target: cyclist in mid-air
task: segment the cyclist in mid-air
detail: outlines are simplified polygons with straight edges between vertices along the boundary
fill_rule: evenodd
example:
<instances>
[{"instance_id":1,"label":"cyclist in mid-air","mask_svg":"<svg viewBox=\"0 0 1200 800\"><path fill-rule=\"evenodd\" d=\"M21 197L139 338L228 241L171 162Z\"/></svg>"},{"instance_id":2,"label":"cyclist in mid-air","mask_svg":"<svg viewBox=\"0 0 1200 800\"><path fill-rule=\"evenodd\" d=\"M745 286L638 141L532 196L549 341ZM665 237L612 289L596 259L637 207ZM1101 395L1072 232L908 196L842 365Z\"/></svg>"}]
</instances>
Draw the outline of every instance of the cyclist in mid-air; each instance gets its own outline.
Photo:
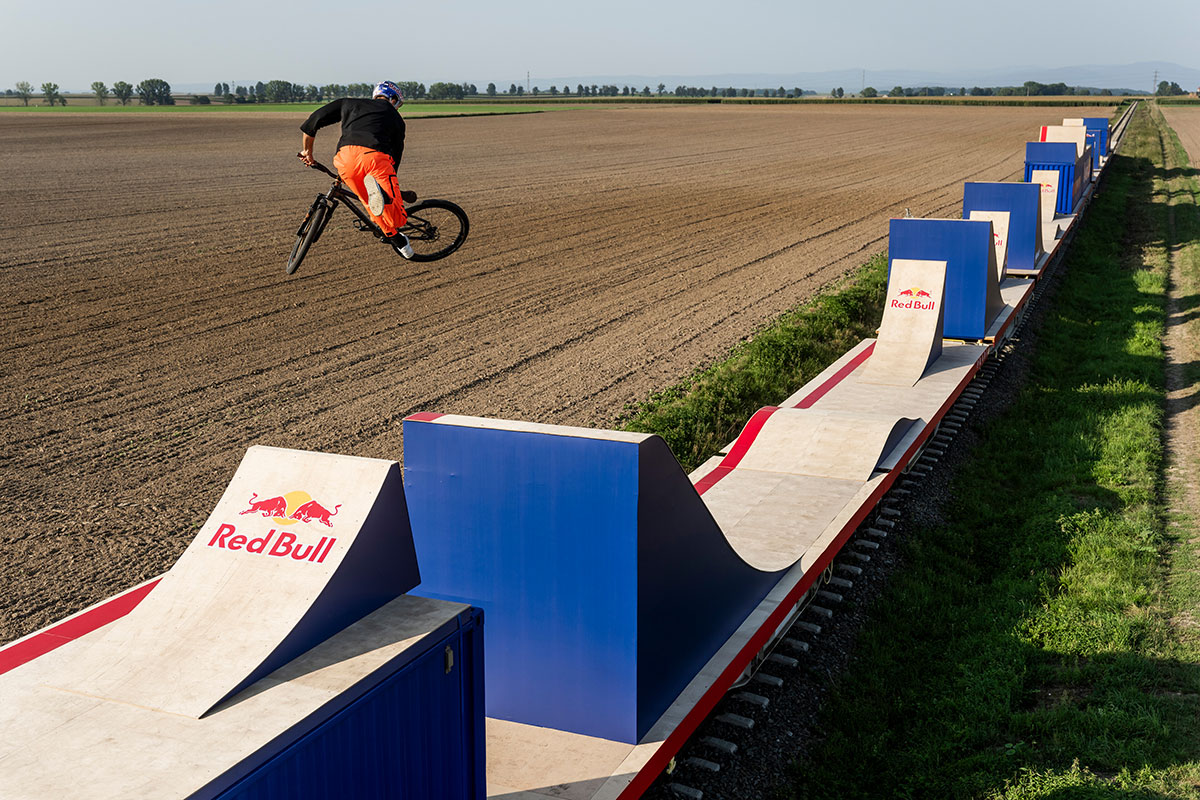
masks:
<instances>
[{"instance_id":1,"label":"cyclist in mid-air","mask_svg":"<svg viewBox=\"0 0 1200 800\"><path fill-rule=\"evenodd\" d=\"M340 98L314 111L302 125L302 147L299 156L309 167L314 164L313 148L317 130L340 121L341 134L333 164L342 179L366 206L372 219L384 233L386 242L405 258L412 258L413 251L406 236L398 230L408 219L400 194L396 172L402 157L406 125L397 110L404 101L399 87L390 80L375 85L371 99Z\"/></svg>"}]
</instances>

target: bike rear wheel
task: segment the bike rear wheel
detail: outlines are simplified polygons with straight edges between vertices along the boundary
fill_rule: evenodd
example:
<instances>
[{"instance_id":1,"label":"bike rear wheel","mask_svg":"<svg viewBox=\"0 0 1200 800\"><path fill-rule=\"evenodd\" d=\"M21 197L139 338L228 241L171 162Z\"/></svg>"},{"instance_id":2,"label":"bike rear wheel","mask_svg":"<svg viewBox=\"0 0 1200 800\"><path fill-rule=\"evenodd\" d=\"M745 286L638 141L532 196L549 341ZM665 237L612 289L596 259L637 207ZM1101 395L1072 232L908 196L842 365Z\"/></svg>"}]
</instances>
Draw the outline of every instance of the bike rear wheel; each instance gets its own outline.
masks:
<instances>
[{"instance_id":1,"label":"bike rear wheel","mask_svg":"<svg viewBox=\"0 0 1200 800\"><path fill-rule=\"evenodd\" d=\"M327 222L332 208L324 196L318 196L305 219L296 233L296 239L286 264L286 274L290 275L295 273L311 246L320 236Z\"/></svg>"},{"instance_id":2,"label":"bike rear wheel","mask_svg":"<svg viewBox=\"0 0 1200 800\"><path fill-rule=\"evenodd\" d=\"M400 230L408 237L414 252L411 261L424 262L441 259L456 251L464 243L469 231L469 220L463 209L454 203L445 200L431 199L417 203L406 209L408 221Z\"/></svg>"}]
</instances>

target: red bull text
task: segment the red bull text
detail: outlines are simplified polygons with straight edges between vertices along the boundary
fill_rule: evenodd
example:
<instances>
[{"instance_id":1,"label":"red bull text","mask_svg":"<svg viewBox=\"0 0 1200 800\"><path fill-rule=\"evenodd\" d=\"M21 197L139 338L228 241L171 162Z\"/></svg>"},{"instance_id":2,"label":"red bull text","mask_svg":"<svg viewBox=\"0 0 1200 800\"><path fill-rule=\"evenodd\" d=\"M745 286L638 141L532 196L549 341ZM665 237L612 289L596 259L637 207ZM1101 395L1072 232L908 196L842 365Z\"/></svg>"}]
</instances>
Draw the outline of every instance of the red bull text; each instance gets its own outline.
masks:
<instances>
[{"instance_id":1,"label":"red bull text","mask_svg":"<svg viewBox=\"0 0 1200 800\"><path fill-rule=\"evenodd\" d=\"M297 542L297 536L290 532L271 529L265 536L252 538L236 533L235 525L221 524L207 546L230 550L241 550L270 557L285 558L322 564L337 539L323 536L316 545L305 545Z\"/></svg>"},{"instance_id":2,"label":"red bull text","mask_svg":"<svg viewBox=\"0 0 1200 800\"><path fill-rule=\"evenodd\" d=\"M931 299L927 302L922 302L920 298L931 298L930 293L917 287L913 287L909 289L902 290L897 293L898 297L902 297L913 298L906 301L894 298L890 302L890 307L900 309L931 310L935 307L936 303Z\"/></svg>"}]
</instances>

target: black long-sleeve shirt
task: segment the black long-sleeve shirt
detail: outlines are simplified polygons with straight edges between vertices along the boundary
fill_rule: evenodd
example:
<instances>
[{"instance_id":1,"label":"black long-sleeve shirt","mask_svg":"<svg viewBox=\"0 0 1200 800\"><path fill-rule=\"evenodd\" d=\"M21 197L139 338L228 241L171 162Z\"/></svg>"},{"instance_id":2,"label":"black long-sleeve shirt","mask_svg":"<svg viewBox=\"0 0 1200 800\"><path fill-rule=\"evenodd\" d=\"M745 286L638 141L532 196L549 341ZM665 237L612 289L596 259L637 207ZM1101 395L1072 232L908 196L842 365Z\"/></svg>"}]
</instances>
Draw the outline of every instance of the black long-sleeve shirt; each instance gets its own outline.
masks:
<instances>
[{"instance_id":1,"label":"black long-sleeve shirt","mask_svg":"<svg viewBox=\"0 0 1200 800\"><path fill-rule=\"evenodd\" d=\"M341 136L337 146L358 145L382 152L392 157L396 165L400 163L403 151L405 134L405 124L401 116L389 101L381 98L371 99L342 98L333 101L314 111L300 127L305 134L314 136L319 129L337 122L341 123Z\"/></svg>"}]
</instances>

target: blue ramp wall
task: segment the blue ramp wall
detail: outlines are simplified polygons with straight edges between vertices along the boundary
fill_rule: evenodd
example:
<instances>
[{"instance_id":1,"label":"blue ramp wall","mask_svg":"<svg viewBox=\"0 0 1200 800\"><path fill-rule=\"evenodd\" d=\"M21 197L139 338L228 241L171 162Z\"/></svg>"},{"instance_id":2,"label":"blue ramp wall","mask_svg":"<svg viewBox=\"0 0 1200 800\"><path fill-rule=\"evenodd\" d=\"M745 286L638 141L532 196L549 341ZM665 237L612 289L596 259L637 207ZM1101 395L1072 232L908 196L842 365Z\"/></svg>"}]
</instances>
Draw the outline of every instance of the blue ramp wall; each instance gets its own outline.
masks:
<instances>
[{"instance_id":1,"label":"blue ramp wall","mask_svg":"<svg viewBox=\"0 0 1200 800\"><path fill-rule=\"evenodd\" d=\"M638 741L781 577L753 569L735 554L665 443L654 435L635 441L552 434L408 419L404 423L404 469L412 526L422 581L415 594L470 603L483 609L487 623L486 699L488 716L630 743Z\"/></svg>"},{"instance_id":2,"label":"blue ramp wall","mask_svg":"<svg viewBox=\"0 0 1200 800\"><path fill-rule=\"evenodd\" d=\"M1056 211L1061 214L1071 214L1081 195L1090 175L1085 175L1081 165L1090 162L1090 152L1085 148L1086 160L1077 158L1075 143L1026 142L1024 181L1032 181L1032 171L1042 169L1056 169L1060 175Z\"/></svg>"},{"instance_id":3,"label":"blue ramp wall","mask_svg":"<svg viewBox=\"0 0 1200 800\"><path fill-rule=\"evenodd\" d=\"M943 334L946 338L983 339L991 323L1003 307L998 290L989 294L989 281L996 282L989 263L989 254L993 252L992 225L987 221L906 218L890 220L888 253L889 257L889 277L892 263L895 259L943 260L947 262Z\"/></svg>"},{"instance_id":4,"label":"blue ramp wall","mask_svg":"<svg viewBox=\"0 0 1200 800\"><path fill-rule=\"evenodd\" d=\"M1008 264L1010 268L1024 270L1035 270L1037 266L1040 233L1039 206L1040 186L1029 183L969 182L964 185L963 218L967 219L972 211L1008 211L1010 215L1009 227Z\"/></svg>"},{"instance_id":5,"label":"blue ramp wall","mask_svg":"<svg viewBox=\"0 0 1200 800\"><path fill-rule=\"evenodd\" d=\"M1094 164L1098 167L1098 157L1109 155L1109 141L1110 131L1108 118L1102 117L1083 117L1084 127L1091 133L1094 133L1098 145Z\"/></svg>"}]
</instances>

